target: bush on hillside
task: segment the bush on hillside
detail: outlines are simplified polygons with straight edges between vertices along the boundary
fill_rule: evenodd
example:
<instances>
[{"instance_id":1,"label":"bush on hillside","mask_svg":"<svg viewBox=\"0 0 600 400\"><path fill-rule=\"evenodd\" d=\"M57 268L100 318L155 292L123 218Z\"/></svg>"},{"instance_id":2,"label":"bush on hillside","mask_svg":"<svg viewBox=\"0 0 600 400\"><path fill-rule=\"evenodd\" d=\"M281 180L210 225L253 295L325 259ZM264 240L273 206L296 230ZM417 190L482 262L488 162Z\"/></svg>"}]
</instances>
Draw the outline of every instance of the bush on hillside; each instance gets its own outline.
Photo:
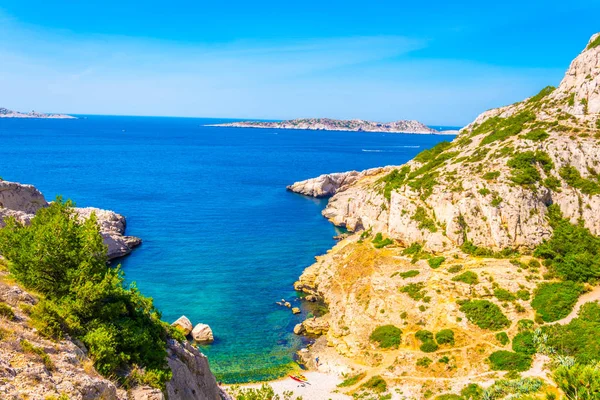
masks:
<instances>
[{"instance_id":1,"label":"bush on hillside","mask_svg":"<svg viewBox=\"0 0 600 400\"><path fill-rule=\"evenodd\" d=\"M492 370L509 371L516 371L520 372L529 370L531 368L532 360L531 356L524 354L502 350L492 353L489 357L490 364Z\"/></svg>"},{"instance_id":2,"label":"bush on hillside","mask_svg":"<svg viewBox=\"0 0 600 400\"><path fill-rule=\"evenodd\" d=\"M545 322L551 322L559 320L565 317L571 312L579 297L584 292L584 288L582 284L570 281L563 282L545 283L540 284L536 290L531 304Z\"/></svg>"},{"instance_id":3,"label":"bush on hillside","mask_svg":"<svg viewBox=\"0 0 600 400\"><path fill-rule=\"evenodd\" d=\"M510 322L497 305L486 300L468 300L460 302L460 309L466 316L468 320L483 329L488 329L494 331L500 330L510 326Z\"/></svg>"},{"instance_id":4,"label":"bush on hillside","mask_svg":"<svg viewBox=\"0 0 600 400\"><path fill-rule=\"evenodd\" d=\"M377 327L370 335L370 340L378 343L379 347L384 348L396 348L401 344L401 340L402 330L393 325L385 325Z\"/></svg>"},{"instance_id":5,"label":"bush on hillside","mask_svg":"<svg viewBox=\"0 0 600 400\"><path fill-rule=\"evenodd\" d=\"M105 376L111 376L136 365L159 377L159 387L170 378L171 373L166 364L166 342L168 330L161 321L159 312L155 309L150 298L143 297L134 285L125 287L123 273L119 268L111 268L107 265L106 250L94 216L81 223L74 212L70 201L64 202L59 198L48 207L40 209L30 225L26 226L12 218L6 219L6 227L0 230L0 252L9 262L9 272L27 288L37 290L44 297L31 311L32 322L41 334L56 338L68 335L82 341L86 346L97 370Z\"/></svg>"},{"instance_id":6,"label":"bush on hillside","mask_svg":"<svg viewBox=\"0 0 600 400\"><path fill-rule=\"evenodd\" d=\"M444 329L436 333L435 338L438 344L447 344L454 345L455 341L454 332L450 329Z\"/></svg>"},{"instance_id":7,"label":"bush on hillside","mask_svg":"<svg viewBox=\"0 0 600 400\"><path fill-rule=\"evenodd\" d=\"M533 332L529 331L524 331L517 334L513 339L512 344L512 348L515 352L524 354L528 355L532 355L536 353L536 346L534 342L534 337Z\"/></svg>"},{"instance_id":8,"label":"bush on hillside","mask_svg":"<svg viewBox=\"0 0 600 400\"><path fill-rule=\"evenodd\" d=\"M554 231L550 240L543 242L535 251L533 255L546 259L551 269L562 279L577 282L596 282L600 277L600 238L592 234L589 230L580 224L574 225L568 220L563 218L558 206L552 204L548 209L549 222Z\"/></svg>"}]
</instances>

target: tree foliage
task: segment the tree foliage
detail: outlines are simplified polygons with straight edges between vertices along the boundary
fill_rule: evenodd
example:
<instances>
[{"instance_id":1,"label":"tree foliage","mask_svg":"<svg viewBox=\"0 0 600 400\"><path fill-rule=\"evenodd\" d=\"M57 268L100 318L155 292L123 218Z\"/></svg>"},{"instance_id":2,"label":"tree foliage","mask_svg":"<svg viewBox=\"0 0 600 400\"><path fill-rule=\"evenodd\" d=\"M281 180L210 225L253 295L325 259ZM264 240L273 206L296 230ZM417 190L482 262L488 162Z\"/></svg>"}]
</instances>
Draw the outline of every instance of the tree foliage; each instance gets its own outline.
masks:
<instances>
[{"instance_id":1,"label":"tree foliage","mask_svg":"<svg viewBox=\"0 0 600 400\"><path fill-rule=\"evenodd\" d=\"M9 262L9 272L23 285L40 293L42 297L31 313L32 322L41 334L53 338L60 338L66 335L79 339L86 345L97 370L104 375L114 375L135 365L158 377L157 386L163 385L170 377L165 358L168 332L150 298L144 297L134 285L125 286L122 270L107 265L106 251L95 216L80 222L70 201L64 202L59 198L48 207L40 209L30 225L25 225L10 217L6 222L6 227L0 230L0 252Z\"/></svg>"}]
</instances>

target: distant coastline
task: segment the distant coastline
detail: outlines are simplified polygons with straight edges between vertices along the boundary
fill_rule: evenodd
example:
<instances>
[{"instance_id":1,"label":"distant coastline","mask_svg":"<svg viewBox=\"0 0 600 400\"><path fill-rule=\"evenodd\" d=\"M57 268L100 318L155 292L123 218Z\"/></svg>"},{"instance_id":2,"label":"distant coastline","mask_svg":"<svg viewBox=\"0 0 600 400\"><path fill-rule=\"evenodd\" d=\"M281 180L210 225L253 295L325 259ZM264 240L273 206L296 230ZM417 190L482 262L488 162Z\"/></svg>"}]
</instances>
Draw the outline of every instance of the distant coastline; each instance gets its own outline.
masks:
<instances>
[{"instance_id":1,"label":"distant coastline","mask_svg":"<svg viewBox=\"0 0 600 400\"><path fill-rule=\"evenodd\" d=\"M70 115L62 114L49 114L41 113L34 111L28 113L24 113L10 110L5 108L0 107L0 118L11 118L34 119L78 119L75 117Z\"/></svg>"},{"instance_id":2,"label":"distant coastline","mask_svg":"<svg viewBox=\"0 0 600 400\"><path fill-rule=\"evenodd\" d=\"M440 134L455 135L459 133L456 130L444 131L435 130L420 122L415 120L403 120L385 123L376 122L356 119L352 120L338 120L326 118L311 118L307 119L296 119L277 122L251 121L244 121L228 123L205 125L209 126L243 128L274 129L320 130L337 131L353 131L395 133L422 134Z\"/></svg>"}]
</instances>

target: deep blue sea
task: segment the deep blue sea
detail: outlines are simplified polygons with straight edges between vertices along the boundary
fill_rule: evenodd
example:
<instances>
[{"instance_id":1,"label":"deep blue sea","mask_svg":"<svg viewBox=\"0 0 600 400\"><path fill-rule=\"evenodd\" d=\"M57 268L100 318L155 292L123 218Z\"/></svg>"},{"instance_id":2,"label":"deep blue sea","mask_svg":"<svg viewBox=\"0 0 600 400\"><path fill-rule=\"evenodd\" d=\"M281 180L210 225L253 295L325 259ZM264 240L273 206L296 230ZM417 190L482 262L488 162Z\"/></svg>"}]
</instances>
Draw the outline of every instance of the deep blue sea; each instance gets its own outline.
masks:
<instances>
[{"instance_id":1,"label":"deep blue sea","mask_svg":"<svg viewBox=\"0 0 600 400\"><path fill-rule=\"evenodd\" d=\"M93 206L113 210L127 216L128 233L143 238L143 245L121 261L128 281L135 281L144 294L153 297L165 320L171 322L184 314L194 323L209 323L217 339L214 344L202 347L219 379L229 382L271 378L284 372L293 361L293 354L301 344L291 328L302 319L274 303L283 298L296 301L292 285L304 269L334 244L335 229L320 214L326 202L286 192L285 185L325 173L404 163L421 151L451 137L434 135L415 135L348 132L245 129L206 127L202 125L226 121L212 119L137 117L89 116L76 120L0 120L0 176L6 180L34 184L50 200L60 194L75 201L78 206Z\"/></svg>"}]
</instances>

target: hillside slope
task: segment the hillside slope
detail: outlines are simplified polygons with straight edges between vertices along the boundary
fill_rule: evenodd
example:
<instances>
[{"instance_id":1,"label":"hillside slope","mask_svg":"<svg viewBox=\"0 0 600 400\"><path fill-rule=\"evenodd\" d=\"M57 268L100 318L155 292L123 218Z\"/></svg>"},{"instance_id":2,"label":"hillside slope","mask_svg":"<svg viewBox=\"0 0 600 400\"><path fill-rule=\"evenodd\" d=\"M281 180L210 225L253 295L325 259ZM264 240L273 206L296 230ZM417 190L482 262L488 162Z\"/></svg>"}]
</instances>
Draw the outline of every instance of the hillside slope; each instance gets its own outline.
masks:
<instances>
[{"instance_id":1,"label":"hillside slope","mask_svg":"<svg viewBox=\"0 0 600 400\"><path fill-rule=\"evenodd\" d=\"M304 271L294 288L327 305L330 313L305 320L295 331L321 335L309 350L300 353L309 366L316 367L314 360L319 357L319 369L351 377L343 390L355 395L370 389L375 382L386 382L393 399L397 392L408 398L428 398L437 393L458 393L471 383L487 388L490 399L523 392L510 391L534 386L536 392L556 392L552 376L559 361L549 359L559 354L581 361L600 357L600 349L588 335L594 330L577 318L561 331L551 331L547 322L565 321L582 293L597 285L600 224L600 34L596 34L572 63L558 88L547 87L535 96L515 104L486 112L462 130L455 140L424 151L405 165L377 170L332 174L290 185L289 190L311 195L333 194L323 214L335 224L357 232L341 242ZM549 351L544 343L562 334L560 349ZM571 346L571 342L587 336L584 347ZM596 324L594 313L588 311L586 317Z\"/></svg>"}]
</instances>

